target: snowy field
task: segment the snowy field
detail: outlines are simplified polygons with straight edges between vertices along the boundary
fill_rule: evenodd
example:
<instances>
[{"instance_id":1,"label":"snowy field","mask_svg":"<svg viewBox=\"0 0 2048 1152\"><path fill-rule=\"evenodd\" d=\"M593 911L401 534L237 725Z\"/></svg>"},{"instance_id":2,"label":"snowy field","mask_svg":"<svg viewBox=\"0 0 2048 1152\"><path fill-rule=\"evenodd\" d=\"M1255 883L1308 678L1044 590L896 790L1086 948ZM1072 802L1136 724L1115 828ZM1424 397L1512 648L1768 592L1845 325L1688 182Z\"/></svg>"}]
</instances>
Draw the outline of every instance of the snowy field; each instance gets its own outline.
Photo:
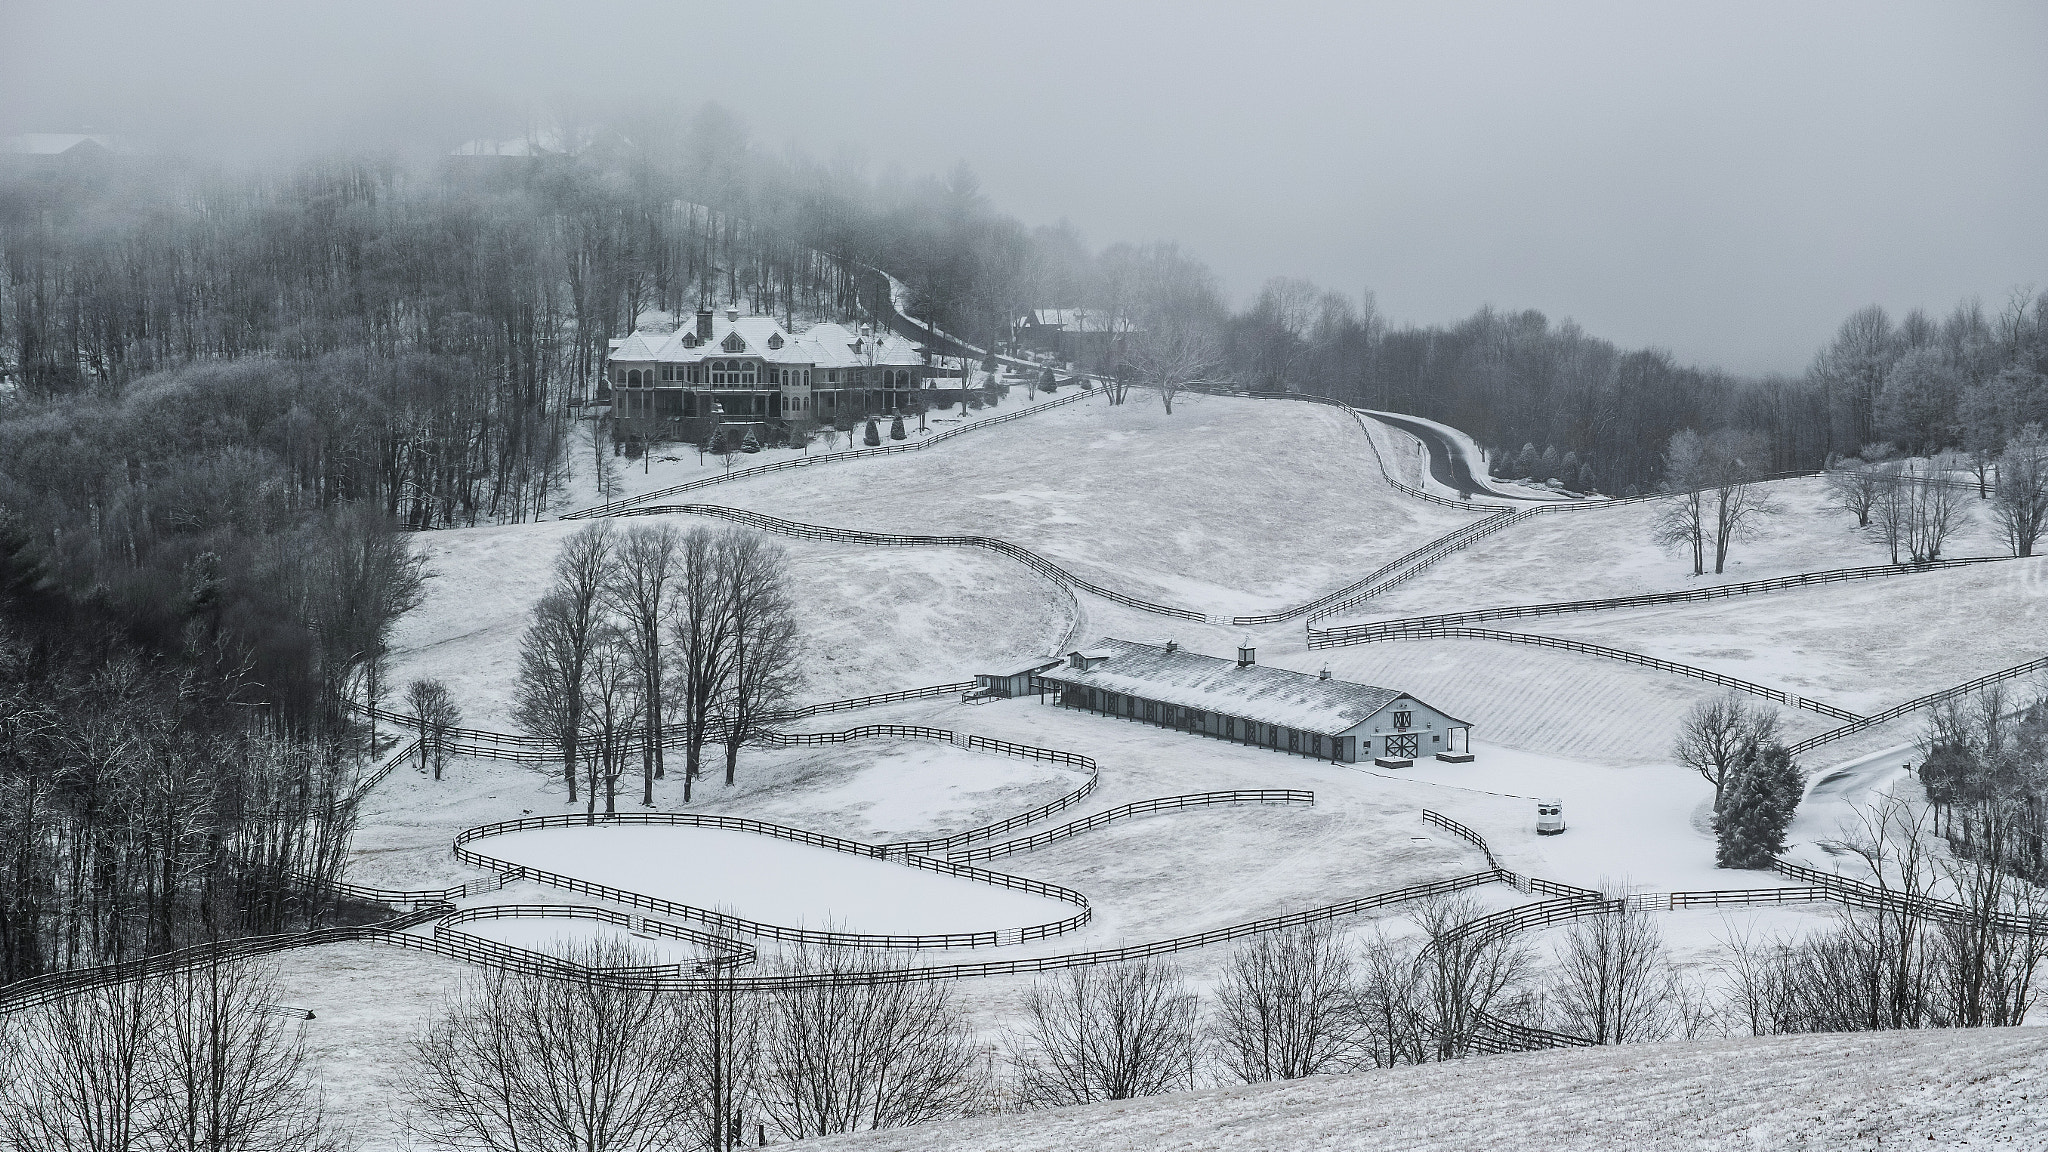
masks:
<instances>
[{"instance_id":1,"label":"snowy field","mask_svg":"<svg viewBox=\"0 0 2048 1152\"><path fill-rule=\"evenodd\" d=\"M1677 1149L1730 1152L1766 1149L1843 1150L2038 1147L2048 1105L2039 1085L2048 1074L2048 1037L2033 1028L1808 1036L1640 1045L1489 1057L1277 1084L1206 1090L1016 1116L1003 1116L816 1141L821 1152L1066 1152L1077 1149L1123 1152L1170 1148L1180 1152L1296 1152L1300 1150L1536 1152Z\"/></svg>"},{"instance_id":2,"label":"snowy field","mask_svg":"<svg viewBox=\"0 0 2048 1152\"><path fill-rule=\"evenodd\" d=\"M523 830L473 841L471 849L510 863L573 876L589 882L782 927L833 930L871 935L930 935L1011 929L1053 922L1074 914L1072 906L1044 897L863 856L743 831L685 826L595 826Z\"/></svg>"},{"instance_id":3,"label":"snowy field","mask_svg":"<svg viewBox=\"0 0 2048 1152\"><path fill-rule=\"evenodd\" d=\"M469 920L454 926L452 930L471 936L550 955L576 955L576 950L595 945L624 947L640 955L646 964L694 963L711 957L711 951L687 941L655 935L637 935L626 928L600 920L565 917L529 917Z\"/></svg>"},{"instance_id":4,"label":"snowy field","mask_svg":"<svg viewBox=\"0 0 2048 1152\"><path fill-rule=\"evenodd\" d=\"M1732 548L1725 574L1709 573L1691 576L1690 553L1657 545L1653 538L1658 502L1648 501L1611 507L1546 513L1514 525L1449 556L1415 579L1325 624L1411 616L1458 610L1681 590L1791 575L1803 572L1889 563L1890 553L1874 532L1855 529L1853 517L1825 508L1824 482L1818 477L1778 481L1767 486L1781 513L1760 520L1754 537ZM1944 557L2009 554L1982 502L1972 497L1964 504L1968 528L1944 549Z\"/></svg>"},{"instance_id":5,"label":"snowy field","mask_svg":"<svg viewBox=\"0 0 2048 1152\"><path fill-rule=\"evenodd\" d=\"M1073 609L1067 597L1024 566L991 553L955 548L875 548L771 536L791 557L794 598L809 657L801 701L823 701L968 679L975 665L1021 652L1048 652L1071 625ZM468 726L511 732L510 701L519 666L519 643L533 605L551 584L553 561L564 539L586 526L582 521L554 521L419 534L431 574L424 603L395 628L389 683L398 689L415 677L436 677L448 684ZM724 522L676 515L615 520L618 529L667 521L683 531L702 526L723 529Z\"/></svg>"},{"instance_id":6,"label":"snowy field","mask_svg":"<svg viewBox=\"0 0 2048 1152\"><path fill-rule=\"evenodd\" d=\"M1500 628L1593 641L1761 682L1858 712L1876 712L1909 699L2040 657L2048 626L2048 557L1808 588L1729 600L1501 622Z\"/></svg>"},{"instance_id":7,"label":"snowy field","mask_svg":"<svg viewBox=\"0 0 2048 1152\"><path fill-rule=\"evenodd\" d=\"M1154 400L1136 393L1121 407L1096 398L1008 426L984 440L965 437L927 452L741 480L690 497L814 523L885 531L990 534L1021 544L1115 590L1212 613L1268 612L1349 583L1396 556L1476 517L1406 497L1384 483L1362 433L1347 413L1316 405L1187 395L1168 417Z\"/></svg>"}]
</instances>

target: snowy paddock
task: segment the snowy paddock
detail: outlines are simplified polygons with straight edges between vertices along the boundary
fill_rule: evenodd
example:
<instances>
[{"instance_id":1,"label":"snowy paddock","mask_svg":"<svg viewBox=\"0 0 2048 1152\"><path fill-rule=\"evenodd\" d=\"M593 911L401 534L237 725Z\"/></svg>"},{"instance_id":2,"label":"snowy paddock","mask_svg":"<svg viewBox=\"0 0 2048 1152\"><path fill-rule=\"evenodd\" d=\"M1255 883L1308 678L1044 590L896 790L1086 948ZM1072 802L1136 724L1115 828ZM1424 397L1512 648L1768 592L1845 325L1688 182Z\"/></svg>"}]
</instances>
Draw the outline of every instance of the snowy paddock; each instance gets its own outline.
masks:
<instances>
[{"instance_id":1,"label":"snowy paddock","mask_svg":"<svg viewBox=\"0 0 2048 1152\"><path fill-rule=\"evenodd\" d=\"M992 431L963 451L971 437L925 452L745 479L696 493L693 498L799 520L880 531L987 534L1030 547L1089 579L1122 592L1214 613L1266 612L1325 593L1480 515L1426 504L1387 485L1363 433L1346 412L1317 405L1195 395L1177 397L1173 416L1166 415L1155 399L1134 392L1128 404L1112 407L1098 397Z\"/></svg>"},{"instance_id":2,"label":"snowy paddock","mask_svg":"<svg viewBox=\"0 0 2048 1152\"><path fill-rule=\"evenodd\" d=\"M1071 624L1070 600L1025 566L994 554L963 548L893 548L826 543L769 535L789 555L792 598L809 658L798 702L814 702L964 680L982 663L1052 648ZM554 560L565 539L588 526L582 521L552 521L419 534L430 575L423 606L402 618L394 630L389 683L399 687L417 677L436 677L448 684L467 726L512 732L510 703L519 670L519 645L532 608L550 585ZM684 531L701 527L723 531L727 522L687 515L617 520L615 531L664 522ZM788 507L775 514L803 519Z\"/></svg>"},{"instance_id":3,"label":"snowy paddock","mask_svg":"<svg viewBox=\"0 0 2048 1152\"><path fill-rule=\"evenodd\" d=\"M622 949L632 956L627 965L691 964L712 958L711 951L690 941L655 935L637 935L625 927L597 919L538 916L466 920L443 930L442 934L457 933L548 955L567 958L595 946Z\"/></svg>"},{"instance_id":4,"label":"snowy paddock","mask_svg":"<svg viewBox=\"0 0 2048 1152\"><path fill-rule=\"evenodd\" d=\"M1656 544L1654 528L1659 501L1546 513L1514 525L1450 555L1416 578L1326 623L1335 624L1481 608L1694 589L1831 569L1886 564L1891 558L1880 538L1855 528L1854 518L1826 507L1824 482L1816 477L1772 482L1766 486L1780 513L1758 520L1753 537L1732 547L1724 574L1691 575L1690 553ZM2008 551L1983 505L1973 497L1964 506L1964 531L1944 549L1945 556L2005 555Z\"/></svg>"},{"instance_id":5,"label":"snowy paddock","mask_svg":"<svg viewBox=\"0 0 2048 1152\"><path fill-rule=\"evenodd\" d=\"M623 825L530 829L472 840L470 847L494 858L664 900L777 926L876 935L931 935L1012 929L1058 921L1073 914L1074 907L1053 899L887 861L748 832L707 827Z\"/></svg>"}]
</instances>

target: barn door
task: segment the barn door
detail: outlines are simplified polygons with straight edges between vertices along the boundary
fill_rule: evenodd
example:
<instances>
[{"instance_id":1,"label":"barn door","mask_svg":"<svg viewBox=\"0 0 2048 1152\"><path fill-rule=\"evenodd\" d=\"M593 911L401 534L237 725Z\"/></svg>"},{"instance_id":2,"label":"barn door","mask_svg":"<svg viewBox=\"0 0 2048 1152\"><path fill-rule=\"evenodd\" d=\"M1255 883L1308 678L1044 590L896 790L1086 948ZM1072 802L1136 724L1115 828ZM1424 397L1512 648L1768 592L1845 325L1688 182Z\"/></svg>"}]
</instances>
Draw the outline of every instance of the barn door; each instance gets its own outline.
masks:
<instances>
[{"instance_id":1,"label":"barn door","mask_svg":"<svg viewBox=\"0 0 2048 1152\"><path fill-rule=\"evenodd\" d=\"M1400 734L1387 736L1386 741L1387 752L1390 757L1413 758L1419 754L1419 734Z\"/></svg>"}]
</instances>

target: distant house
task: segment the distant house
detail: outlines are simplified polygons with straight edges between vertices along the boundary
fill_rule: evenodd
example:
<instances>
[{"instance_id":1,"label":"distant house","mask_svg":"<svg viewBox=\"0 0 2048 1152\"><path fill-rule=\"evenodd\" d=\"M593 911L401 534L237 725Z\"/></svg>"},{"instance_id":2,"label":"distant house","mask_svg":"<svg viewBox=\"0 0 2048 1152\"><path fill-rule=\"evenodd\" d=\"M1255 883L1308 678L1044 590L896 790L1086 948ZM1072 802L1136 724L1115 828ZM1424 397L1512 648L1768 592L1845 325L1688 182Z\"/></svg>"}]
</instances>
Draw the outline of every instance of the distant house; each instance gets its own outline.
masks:
<instances>
[{"instance_id":1,"label":"distant house","mask_svg":"<svg viewBox=\"0 0 2048 1152\"><path fill-rule=\"evenodd\" d=\"M1187 651L1170 642L1161 645L1105 638L1093 647L1072 652L1059 665L1036 673L1036 681L1060 705L1343 763L1369 760L1395 766L1429 754L1468 760L1470 725L1398 690L1257 665L1253 648L1241 646L1236 662Z\"/></svg>"},{"instance_id":2,"label":"distant house","mask_svg":"<svg viewBox=\"0 0 2048 1152\"><path fill-rule=\"evenodd\" d=\"M807 418L826 425L843 416L855 419L908 411L912 393L923 387L928 368L923 348L907 339L863 326L858 334L838 324L819 324L799 334L788 332L773 317L745 316L730 308L719 314L705 308L696 314L694 325L673 332L643 331L611 342L605 377L612 403L612 414L622 435L653 435L677 439L675 421L709 421L724 425L764 425L777 421Z\"/></svg>"},{"instance_id":3,"label":"distant house","mask_svg":"<svg viewBox=\"0 0 2048 1152\"><path fill-rule=\"evenodd\" d=\"M1012 342L1024 349L1050 354L1061 360L1078 364L1089 364L1100 360L1119 335L1128 336L1132 330L1103 310L1079 308L1035 309L1017 318L1011 327Z\"/></svg>"},{"instance_id":4,"label":"distant house","mask_svg":"<svg viewBox=\"0 0 2048 1152\"><path fill-rule=\"evenodd\" d=\"M991 696L1009 698L1028 695L1036 691L1035 676L1065 662L1063 657L1032 657L1019 659L997 667L994 671L975 674L974 680L977 692Z\"/></svg>"},{"instance_id":5,"label":"distant house","mask_svg":"<svg viewBox=\"0 0 2048 1152\"><path fill-rule=\"evenodd\" d=\"M118 137L97 134L58 133L29 133L0 139L0 161L15 167L53 167L97 163L132 153L134 149Z\"/></svg>"}]
</instances>

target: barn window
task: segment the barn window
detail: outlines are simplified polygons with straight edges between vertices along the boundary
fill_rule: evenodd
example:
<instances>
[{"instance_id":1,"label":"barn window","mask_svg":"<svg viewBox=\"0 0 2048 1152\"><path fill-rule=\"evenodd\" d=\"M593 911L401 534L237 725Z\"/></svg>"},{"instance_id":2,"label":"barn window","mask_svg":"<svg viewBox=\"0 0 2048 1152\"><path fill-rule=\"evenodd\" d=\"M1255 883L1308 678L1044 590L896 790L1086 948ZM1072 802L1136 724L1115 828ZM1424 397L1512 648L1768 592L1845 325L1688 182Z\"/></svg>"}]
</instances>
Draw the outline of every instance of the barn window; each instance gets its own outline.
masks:
<instances>
[{"instance_id":1,"label":"barn window","mask_svg":"<svg viewBox=\"0 0 2048 1152\"><path fill-rule=\"evenodd\" d=\"M1287 738L1288 750L1291 752L1299 751L1299 734L1296 730L1288 729Z\"/></svg>"},{"instance_id":2,"label":"barn window","mask_svg":"<svg viewBox=\"0 0 2048 1152\"><path fill-rule=\"evenodd\" d=\"M1323 754L1323 737L1319 734L1311 735L1311 754L1320 758Z\"/></svg>"},{"instance_id":3,"label":"barn window","mask_svg":"<svg viewBox=\"0 0 2048 1152\"><path fill-rule=\"evenodd\" d=\"M1149 721L1156 721L1157 717L1157 708L1155 702L1149 700L1144 702L1143 709L1145 719Z\"/></svg>"},{"instance_id":4,"label":"barn window","mask_svg":"<svg viewBox=\"0 0 2048 1152\"><path fill-rule=\"evenodd\" d=\"M1236 736L1236 722L1234 718L1226 717L1223 722L1224 734L1226 738L1234 739Z\"/></svg>"},{"instance_id":5,"label":"barn window","mask_svg":"<svg viewBox=\"0 0 2048 1152\"><path fill-rule=\"evenodd\" d=\"M1405 729L1411 726L1412 720L1412 713L1408 711L1396 711L1393 716L1394 724L1397 729Z\"/></svg>"}]
</instances>

